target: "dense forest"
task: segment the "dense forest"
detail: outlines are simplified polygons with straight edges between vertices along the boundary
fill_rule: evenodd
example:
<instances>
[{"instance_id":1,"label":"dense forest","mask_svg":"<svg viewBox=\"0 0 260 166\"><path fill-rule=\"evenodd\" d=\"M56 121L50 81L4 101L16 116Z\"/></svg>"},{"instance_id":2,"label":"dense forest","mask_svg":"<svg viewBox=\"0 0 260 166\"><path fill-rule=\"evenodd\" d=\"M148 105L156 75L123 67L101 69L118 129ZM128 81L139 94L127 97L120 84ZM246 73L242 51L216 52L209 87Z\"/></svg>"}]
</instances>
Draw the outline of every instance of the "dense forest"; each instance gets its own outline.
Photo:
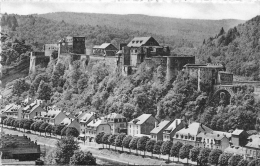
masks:
<instances>
[{"instance_id":1,"label":"dense forest","mask_svg":"<svg viewBox=\"0 0 260 166\"><path fill-rule=\"evenodd\" d=\"M245 21L241 20L234 20L230 19L222 20L209 20L187 19L171 18L142 15L132 14L127 15L105 14L83 13L58 12L56 13L40 14L39 17L42 17L60 22L63 21L67 23L78 25L105 26L109 26L115 28L126 30L131 30L135 31L144 32L161 35L167 37L173 38L177 41L186 40L191 42L195 47L200 46L203 40L204 39L208 38L213 34L217 33L221 27L228 29L233 27Z\"/></svg>"},{"instance_id":2,"label":"dense forest","mask_svg":"<svg viewBox=\"0 0 260 166\"><path fill-rule=\"evenodd\" d=\"M23 40L41 50L43 44L50 43L57 43L60 39L65 37L69 35L72 36L86 36L86 44L90 47L94 45L99 45L105 42L113 43L117 48L119 45L119 43L128 43L133 37L138 36L151 36L155 37L158 42L164 45L169 45L172 49L182 47L193 48L193 44L189 41L184 39L178 39L171 36L165 36L147 32L148 31L136 31L128 29L115 28L108 25L97 25L93 26L88 24L86 25L81 25L70 23L63 21L54 21L40 17L37 17L33 15L26 16L12 15L3 15L2 20L4 23L7 17L16 18L19 26L16 26L15 31L9 31L9 35L13 38L17 38Z\"/></svg>"},{"instance_id":3,"label":"dense forest","mask_svg":"<svg viewBox=\"0 0 260 166\"><path fill-rule=\"evenodd\" d=\"M260 80L260 15L242 24L241 24L233 28L226 30L226 31L222 28L218 34L214 37L211 37L203 42L204 43L196 52L196 57L202 62L209 62L220 63L224 62L226 64L227 70L237 75L251 77L252 80Z\"/></svg>"}]
</instances>

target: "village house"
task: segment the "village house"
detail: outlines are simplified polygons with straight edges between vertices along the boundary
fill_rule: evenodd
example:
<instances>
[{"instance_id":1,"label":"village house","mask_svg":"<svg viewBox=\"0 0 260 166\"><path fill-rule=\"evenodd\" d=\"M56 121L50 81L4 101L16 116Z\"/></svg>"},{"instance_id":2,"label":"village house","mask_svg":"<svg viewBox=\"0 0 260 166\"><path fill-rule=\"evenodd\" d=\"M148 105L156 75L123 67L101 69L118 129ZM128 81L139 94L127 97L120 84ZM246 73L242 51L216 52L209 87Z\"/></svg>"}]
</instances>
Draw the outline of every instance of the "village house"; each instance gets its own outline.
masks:
<instances>
[{"instance_id":1,"label":"village house","mask_svg":"<svg viewBox=\"0 0 260 166\"><path fill-rule=\"evenodd\" d=\"M34 119L34 117L38 117L36 116L41 115L42 112L46 112L46 110L41 107L41 105L42 101L40 100L35 100L34 102L29 105L28 105L22 109L22 118L25 119Z\"/></svg>"},{"instance_id":2,"label":"village house","mask_svg":"<svg viewBox=\"0 0 260 166\"><path fill-rule=\"evenodd\" d=\"M66 118L64 119L63 120L60 124L65 125L67 127L73 127L77 129L80 134L80 126L79 119L67 118Z\"/></svg>"},{"instance_id":3,"label":"village house","mask_svg":"<svg viewBox=\"0 0 260 166\"><path fill-rule=\"evenodd\" d=\"M158 124L156 120L155 124L155 128L150 132L151 138L152 139L157 140L155 141L162 140L163 140L163 135L164 129L168 127L171 123L172 122L167 120L163 120Z\"/></svg>"},{"instance_id":4,"label":"village house","mask_svg":"<svg viewBox=\"0 0 260 166\"><path fill-rule=\"evenodd\" d=\"M43 120L43 121L53 125L61 124L60 123L66 118L68 117L61 111L59 110L48 110L48 112L43 112L42 114L35 117L35 120Z\"/></svg>"},{"instance_id":5,"label":"village house","mask_svg":"<svg viewBox=\"0 0 260 166\"><path fill-rule=\"evenodd\" d=\"M232 146L227 147L224 151L226 153L230 153L231 154L243 156L243 158L246 158L246 148L245 147L230 145Z\"/></svg>"},{"instance_id":6,"label":"village house","mask_svg":"<svg viewBox=\"0 0 260 166\"><path fill-rule=\"evenodd\" d=\"M89 140L87 141L92 142L98 133L103 132L109 134L111 133L111 127L108 123L104 121L104 117L101 118L97 118L92 120L87 126L86 132L85 135L86 136L85 140Z\"/></svg>"},{"instance_id":7,"label":"village house","mask_svg":"<svg viewBox=\"0 0 260 166\"><path fill-rule=\"evenodd\" d=\"M175 143L178 142L178 141L183 143L184 144L189 144L195 146L196 146L197 138L198 134L203 132L204 133L211 133L213 130L207 127L201 123L194 122L189 125L178 131L176 133L173 138L173 142Z\"/></svg>"},{"instance_id":8,"label":"village house","mask_svg":"<svg viewBox=\"0 0 260 166\"><path fill-rule=\"evenodd\" d=\"M229 148L230 143L229 142L231 137L231 133L217 131L214 131L210 132L202 132L197 135L196 142L196 146L204 148L217 149L221 149L223 152L228 146Z\"/></svg>"},{"instance_id":9,"label":"village house","mask_svg":"<svg viewBox=\"0 0 260 166\"><path fill-rule=\"evenodd\" d=\"M104 121L108 123L111 127L111 133L114 134L123 133L121 132L127 133L127 123L126 119L123 115L115 113L111 113L109 114L104 117Z\"/></svg>"},{"instance_id":10,"label":"village house","mask_svg":"<svg viewBox=\"0 0 260 166\"><path fill-rule=\"evenodd\" d=\"M246 157L250 160L255 158L259 158L260 156L260 135L252 135L248 137L248 142L245 146L246 150Z\"/></svg>"},{"instance_id":11,"label":"village house","mask_svg":"<svg viewBox=\"0 0 260 166\"><path fill-rule=\"evenodd\" d=\"M231 144L235 146L241 146L243 147L247 144L248 134L246 131L238 129L236 129L236 130L232 132L231 140Z\"/></svg>"},{"instance_id":12,"label":"village house","mask_svg":"<svg viewBox=\"0 0 260 166\"><path fill-rule=\"evenodd\" d=\"M79 137L81 138L85 138L86 128L87 130L87 126L95 117L95 113L93 112L89 112L91 113L84 113L82 117L81 115L79 119L80 127L80 133Z\"/></svg>"},{"instance_id":13,"label":"village house","mask_svg":"<svg viewBox=\"0 0 260 166\"><path fill-rule=\"evenodd\" d=\"M168 127L164 129L163 134L163 141L168 141L173 140L173 137L177 131L182 130L180 129L184 128L184 121L181 119L175 119L175 120L171 122L171 123Z\"/></svg>"},{"instance_id":14,"label":"village house","mask_svg":"<svg viewBox=\"0 0 260 166\"><path fill-rule=\"evenodd\" d=\"M118 50L113 44L109 43L103 43L103 44L99 46L97 45L96 44L93 48L93 55L100 56L115 56L115 55Z\"/></svg>"},{"instance_id":15,"label":"village house","mask_svg":"<svg viewBox=\"0 0 260 166\"><path fill-rule=\"evenodd\" d=\"M151 115L153 114L142 114L142 115L134 119L129 122L128 123L128 135L134 136L138 134L142 134L150 136L150 132L153 130L155 122L158 121Z\"/></svg>"}]
</instances>

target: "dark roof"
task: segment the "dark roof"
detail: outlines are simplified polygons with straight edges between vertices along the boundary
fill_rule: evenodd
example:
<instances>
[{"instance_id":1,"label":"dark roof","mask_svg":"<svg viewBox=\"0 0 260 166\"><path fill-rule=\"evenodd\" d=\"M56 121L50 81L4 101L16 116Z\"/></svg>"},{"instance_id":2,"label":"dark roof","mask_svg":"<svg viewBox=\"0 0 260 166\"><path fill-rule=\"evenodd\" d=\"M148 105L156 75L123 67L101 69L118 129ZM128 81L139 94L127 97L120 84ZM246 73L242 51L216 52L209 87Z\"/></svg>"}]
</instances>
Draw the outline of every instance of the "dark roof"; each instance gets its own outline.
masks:
<instances>
[{"instance_id":1,"label":"dark roof","mask_svg":"<svg viewBox=\"0 0 260 166\"><path fill-rule=\"evenodd\" d=\"M155 128L149 133L157 134L158 133L166 127L171 121L163 120L165 121L161 121L156 128Z\"/></svg>"},{"instance_id":2,"label":"dark roof","mask_svg":"<svg viewBox=\"0 0 260 166\"><path fill-rule=\"evenodd\" d=\"M153 115L151 114L142 114L141 116L137 117L137 118L130 121L129 123L136 124L142 124Z\"/></svg>"},{"instance_id":3,"label":"dark roof","mask_svg":"<svg viewBox=\"0 0 260 166\"><path fill-rule=\"evenodd\" d=\"M130 47L139 47L146 43L148 40L152 38L153 37L136 37L130 41L127 46Z\"/></svg>"}]
</instances>

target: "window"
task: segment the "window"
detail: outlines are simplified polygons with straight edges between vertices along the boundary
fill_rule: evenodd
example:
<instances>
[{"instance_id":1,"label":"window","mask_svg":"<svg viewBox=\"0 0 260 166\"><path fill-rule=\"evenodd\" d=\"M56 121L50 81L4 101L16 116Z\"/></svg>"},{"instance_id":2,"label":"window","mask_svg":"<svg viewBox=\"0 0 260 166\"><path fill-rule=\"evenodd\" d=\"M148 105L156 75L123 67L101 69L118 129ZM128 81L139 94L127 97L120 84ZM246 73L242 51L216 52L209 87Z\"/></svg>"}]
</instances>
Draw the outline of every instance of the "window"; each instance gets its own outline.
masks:
<instances>
[{"instance_id":1,"label":"window","mask_svg":"<svg viewBox=\"0 0 260 166\"><path fill-rule=\"evenodd\" d=\"M102 130L104 130L104 127L102 127Z\"/></svg>"}]
</instances>

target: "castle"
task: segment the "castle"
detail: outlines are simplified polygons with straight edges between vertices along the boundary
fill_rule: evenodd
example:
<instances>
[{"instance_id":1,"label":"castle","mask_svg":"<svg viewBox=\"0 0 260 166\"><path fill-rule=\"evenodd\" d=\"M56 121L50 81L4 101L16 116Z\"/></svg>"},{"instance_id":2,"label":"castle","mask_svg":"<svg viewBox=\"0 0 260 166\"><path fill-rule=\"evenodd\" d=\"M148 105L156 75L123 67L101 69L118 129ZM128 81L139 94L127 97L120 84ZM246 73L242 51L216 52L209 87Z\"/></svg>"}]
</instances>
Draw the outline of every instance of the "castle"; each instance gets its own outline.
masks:
<instances>
[{"instance_id":1,"label":"castle","mask_svg":"<svg viewBox=\"0 0 260 166\"><path fill-rule=\"evenodd\" d=\"M31 52L30 70L31 74L35 72L35 66L38 65L46 66L52 57L51 56L54 51L56 51L58 55L58 60L70 57L70 68L73 61L79 60L83 63L84 67L102 60L106 65L111 73L116 71L120 73L124 76L130 75L135 73L140 64L144 62L156 64L158 66L162 66L166 72L166 80L171 80L176 77L179 71L186 70L189 76L198 80L198 86L197 90L200 91L206 87L211 88L209 90L214 93L217 92L217 95L222 92L226 93L228 97L228 101L242 84L239 82L233 83L233 74L226 71L225 65L219 64L195 64L195 56L172 55L168 46L162 46L152 37L135 37L127 44L122 42L119 46L119 49L110 43L103 43L102 45L91 47L86 44L85 37L73 37L69 36L62 39L56 44L46 44L44 47L44 52Z\"/></svg>"}]
</instances>

